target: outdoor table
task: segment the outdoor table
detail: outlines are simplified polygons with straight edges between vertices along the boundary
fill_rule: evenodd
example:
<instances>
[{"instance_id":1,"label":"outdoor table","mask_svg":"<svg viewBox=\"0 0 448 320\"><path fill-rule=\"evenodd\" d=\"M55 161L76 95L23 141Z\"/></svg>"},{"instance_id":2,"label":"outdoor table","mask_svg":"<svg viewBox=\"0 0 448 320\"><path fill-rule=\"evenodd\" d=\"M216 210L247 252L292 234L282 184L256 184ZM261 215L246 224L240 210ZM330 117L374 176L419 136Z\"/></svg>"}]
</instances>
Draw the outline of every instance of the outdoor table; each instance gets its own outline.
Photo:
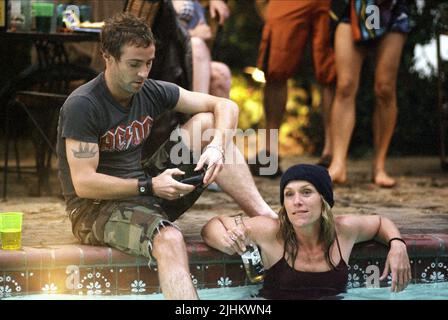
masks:
<instances>
[{"instance_id":1,"label":"outdoor table","mask_svg":"<svg viewBox=\"0 0 448 320\"><path fill-rule=\"evenodd\" d=\"M36 169L38 176L38 195L40 195L40 189L43 183L48 182L49 172L51 164L51 154L56 152L51 136L55 126L42 125L29 109L29 105L17 101L18 97L25 96L28 101L35 99L44 99L49 102L48 107L38 111L48 117L52 117L59 109L54 107L55 102L59 108L68 93L70 81L77 80L90 80L98 74L88 67L70 63L64 44L76 42L97 42L100 38L99 33L77 32L44 33L38 32L0 32L0 44L8 41L27 42L36 48L37 56L37 63L28 66L5 84L0 90L0 104L5 110L5 122L6 140L3 173L3 199L6 200L7 188L8 160L10 136L10 126L9 115L18 105L22 107L38 131L42 143L37 144L42 147L36 147ZM16 159L19 154L16 150ZM42 88L36 89L36 85ZM17 166L19 173L21 168Z\"/></svg>"}]
</instances>

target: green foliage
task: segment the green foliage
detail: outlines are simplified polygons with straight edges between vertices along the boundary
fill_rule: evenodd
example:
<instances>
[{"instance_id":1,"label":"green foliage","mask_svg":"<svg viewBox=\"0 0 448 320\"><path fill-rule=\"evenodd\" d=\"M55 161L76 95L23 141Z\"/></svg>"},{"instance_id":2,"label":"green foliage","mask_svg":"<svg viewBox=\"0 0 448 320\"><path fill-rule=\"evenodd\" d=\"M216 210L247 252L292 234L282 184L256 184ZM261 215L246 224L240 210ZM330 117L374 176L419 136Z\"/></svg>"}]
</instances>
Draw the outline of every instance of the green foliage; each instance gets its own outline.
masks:
<instances>
[{"instance_id":1,"label":"green foliage","mask_svg":"<svg viewBox=\"0 0 448 320\"><path fill-rule=\"evenodd\" d=\"M305 131L309 124L310 114L316 113L321 99L319 92L316 87L311 88L310 93L292 80L288 82L288 89L289 93L284 120L279 132L280 148L282 153L284 149L288 154L303 154L303 152L308 152L313 151L314 146L309 139ZM251 128L255 129L264 128L265 121L262 100L262 91L263 85L252 80L248 75L237 75L232 77L232 88L229 97L239 105L239 119L238 128L245 130Z\"/></svg>"},{"instance_id":2,"label":"green foliage","mask_svg":"<svg viewBox=\"0 0 448 320\"><path fill-rule=\"evenodd\" d=\"M238 1L234 0L229 0L228 4L231 11L231 15L225 24L221 35L218 40L218 50L215 51L215 59L224 61L234 69L242 70L245 66L254 66L257 59L259 42L260 42L263 25L263 20L259 15L256 8L256 2L251 0ZM255 0L261 3L264 0Z\"/></svg>"}]
</instances>

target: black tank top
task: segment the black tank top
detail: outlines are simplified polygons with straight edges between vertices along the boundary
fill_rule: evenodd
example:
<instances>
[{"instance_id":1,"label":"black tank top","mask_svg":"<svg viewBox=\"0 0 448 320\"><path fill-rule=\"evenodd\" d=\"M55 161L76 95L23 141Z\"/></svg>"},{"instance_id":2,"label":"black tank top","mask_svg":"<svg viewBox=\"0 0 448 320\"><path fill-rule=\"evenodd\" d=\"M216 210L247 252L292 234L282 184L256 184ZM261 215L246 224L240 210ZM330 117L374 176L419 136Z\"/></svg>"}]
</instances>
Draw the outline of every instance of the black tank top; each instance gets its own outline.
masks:
<instances>
[{"instance_id":1,"label":"black tank top","mask_svg":"<svg viewBox=\"0 0 448 320\"><path fill-rule=\"evenodd\" d=\"M318 299L334 296L343 292L346 292L346 288L348 280L348 267L342 256L337 236L336 239L340 256L340 261L338 265L330 270L325 272L311 272L297 271L288 264L285 258L285 251L282 258L269 269L266 271L263 288L260 291L260 296L269 299L291 300Z\"/></svg>"}]
</instances>

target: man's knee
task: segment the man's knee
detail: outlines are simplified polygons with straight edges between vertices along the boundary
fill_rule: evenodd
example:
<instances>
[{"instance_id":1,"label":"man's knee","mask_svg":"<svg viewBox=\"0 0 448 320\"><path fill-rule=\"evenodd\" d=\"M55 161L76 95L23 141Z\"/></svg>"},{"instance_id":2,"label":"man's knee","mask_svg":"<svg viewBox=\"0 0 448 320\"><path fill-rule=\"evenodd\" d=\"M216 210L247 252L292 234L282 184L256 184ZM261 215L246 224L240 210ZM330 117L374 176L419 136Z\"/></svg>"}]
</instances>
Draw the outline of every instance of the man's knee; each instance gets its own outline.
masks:
<instances>
[{"instance_id":1,"label":"man's knee","mask_svg":"<svg viewBox=\"0 0 448 320\"><path fill-rule=\"evenodd\" d=\"M228 97L228 93L230 92L231 84L231 72L229 68L226 64L218 62L212 62L211 67L211 95L215 92L219 92L226 93L224 97Z\"/></svg>"},{"instance_id":2,"label":"man's knee","mask_svg":"<svg viewBox=\"0 0 448 320\"><path fill-rule=\"evenodd\" d=\"M195 37L191 37L191 44L193 57L195 60L199 60L203 61L206 60L210 60L210 53L208 48L205 42L201 38Z\"/></svg>"},{"instance_id":3,"label":"man's knee","mask_svg":"<svg viewBox=\"0 0 448 320\"><path fill-rule=\"evenodd\" d=\"M219 62L213 61L212 64L212 76L217 79L223 79L223 81L231 82L231 72L229 68L226 64Z\"/></svg>"},{"instance_id":4,"label":"man's knee","mask_svg":"<svg viewBox=\"0 0 448 320\"><path fill-rule=\"evenodd\" d=\"M181 250L185 249L185 244L183 236L181 232L177 229L173 227L164 227L154 237L152 255L157 259L164 256L176 254Z\"/></svg>"}]
</instances>

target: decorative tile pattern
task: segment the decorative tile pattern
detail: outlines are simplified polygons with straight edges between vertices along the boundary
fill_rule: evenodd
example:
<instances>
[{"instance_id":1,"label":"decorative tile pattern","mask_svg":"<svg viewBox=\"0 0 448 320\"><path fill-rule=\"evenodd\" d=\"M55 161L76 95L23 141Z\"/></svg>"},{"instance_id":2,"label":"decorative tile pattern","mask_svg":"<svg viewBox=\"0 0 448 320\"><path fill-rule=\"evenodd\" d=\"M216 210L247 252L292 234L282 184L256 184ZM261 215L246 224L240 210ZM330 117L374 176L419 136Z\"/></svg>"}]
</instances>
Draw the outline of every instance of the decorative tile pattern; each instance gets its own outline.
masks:
<instances>
[{"instance_id":1,"label":"decorative tile pattern","mask_svg":"<svg viewBox=\"0 0 448 320\"><path fill-rule=\"evenodd\" d=\"M444 262L440 261L440 262L436 259L432 261L428 261L422 265L425 266L420 275L421 277L421 281L427 283L441 282L446 281L448 280L448 268L446 264Z\"/></svg>"},{"instance_id":2,"label":"decorative tile pattern","mask_svg":"<svg viewBox=\"0 0 448 320\"><path fill-rule=\"evenodd\" d=\"M147 288L147 287L146 283L141 280L134 280L131 284L131 292L134 293L145 293Z\"/></svg>"},{"instance_id":3,"label":"decorative tile pattern","mask_svg":"<svg viewBox=\"0 0 448 320\"><path fill-rule=\"evenodd\" d=\"M128 255L107 247L95 247L80 245L68 245L48 248L32 248L26 247L18 251L0 251L0 299L15 294L33 294L37 293L58 294L63 293L89 295L142 294L160 293L157 268L148 268L146 259ZM192 282L197 289L240 286L250 284L246 277L239 255L228 256L213 249L198 241L193 241L187 245L190 262L190 270ZM420 235L403 235L407 242L414 282L432 283L448 280L448 234L432 234ZM383 273L387 250L385 246L372 242L355 245L349 264L348 289L371 285L374 273ZM388 278L379 285L390 286L391 278L389 273Z\"/></svg>"},{"instance_id":4,"label":"decorative tile pattern","mask_svg":"<svg viewBox=\"0 0 448 320\"><path fill-rule=\"evenodd\" d=\"M0 298L9 297L9 296L21 294L26 291L26 277L23 273L17 272L4 272L0 277Z\"/></svg>"},{"instance_id":5,"label":"decorative tile pattern","mask_svg":"<svg viewBox=\"0 0 448 320\"><path fill-rule=\"evenodd\" d=\"M207 264L205 265L204 266L204 283L207 288L215 288L224 286L228 286L230 279L227 277L225 277L225 272L224 265L222 264Z\"/></svg>"},{"instance_id":6,"label":"decorative tile pattern","mask_svg":"<svg viewBox=\"0 0 448 320\"><path fill-rule=\"evenodd\" d=\"M42 293L49 294L54 294L58 293L59 289L57 285L52 282L50 283L46 283L42 288Z\"/></svg>"},{"instance_id":7,"label":"decorative tile pattern","mask_svg":"<svg viewBox=\"0 0 448 320\"><path fill-rule=\"evenodd\" d=\"M138 272L138 267L116 267L115 270L117 281L117 290L119 291L123 291L130 292L132 289L131 284L139 280Z\"/></svg>"},{"instance_id":8,"label":"decorative tile pattern","mask_svg":"<svg viewBox=\"0 0 448 320\"><path fill-rule=\"evenodd\" d=\"M154 267L150 270L148 266L139 266L138 269L139 273L138 274L138 282L139 284L141 280L145 285L145 288L144 286L145 291L143 293L147 294L152 293L160 293L159 281L158 280L157 268L155 267Z\"/></svg>"},{"instance_id":9,"label":"decorative tile pattern","mask_svg":"<svg viewBox=\"0 0 448 320\"><path fill-rule=\"evenodd\" d=\"M196 289L201 289L205 287L204 282L204 273L203 268L204 266L200 264L190 264L190 271L193 284L194 285Z\"/></svg>"},{"instance_id":10,"label":"decorative tile pattern","mask_svg":"<svg viewBox=\"0 0 448 320\"><path fill-rule=\"evenodd\" d=\"M79 282L79 268L73 265L69 265L64 268L60 267L56 268L50 270L50 279L48 283L44 287L46 288L45 292L51 291L53 293L74 294L76 287Z\"/></svg>"},{"instance_id":11,"label":"decorative tile pattern","mask_svg":"<svg viewBox=\"0 0 448 320\"><path fill-rule=\"evenodd\" d=\"M57 293L58 289L57 285L51 281L51 273L49 269L41 269L40 272L41 277L40 280L40 288L39 293Z\"/></svg>"},{"instance_id":12,"label":"decorative tile pattern","mask_svg":"<svg viewBox=\"0 0 448 320\"><path fill-rule=\"evenodd\" d=\"M101 284L97 280L94 275L95 271L93 267L89 268L80 267L79 270L80 277L79 278L79 282L75 283L76 287L76 290L77 294L82 295L97 295L102 293L101 286Z\"/></svg>"},{"instance_id":13,"label":"decorative tile pattern","mask_svg":"<svg viewBox=\"0 0 448 320\"><path fill-rule=\"evenodd\" d=\"M416 258L415 260L416 278L417 282L422 283L429 283L434 282L437 278L438 274L437 273L437 264L435 259L433 258Z\"/></svg>"},{"instance_id":14,"label":"decorative tile pattern","mask_svg":"<svg viewBox=\"0 0 448 320\"><path fill-rule=\"evenodd\" d=\"M27 284L27 293L31 294L40 293L42 288L41 281L42 276L41 278L42 273L41 270L37 269L26 270Z\"/></svg>"},{"instance_id":15,"label":"decorative tile pattern","mask_svg":"<svg viewBox=\"0 0 448 320\"><path fill-rule=\"evenodd\" d=\"M231 286L239 286L247 284L249 284L249 280L247 279L244 267L242 263L234 263L230 264L230 263L225 265L225 276L232 280Z\"/></svg>"},{"instance_id":16,"label":"decorative tile pattern","mask_svg":"<svg viewBox=\"0 0 448 320\"><path fill-rule=\"evenodd\" d=\"M347 288L349 289L363 287L365 284L365 277L366 279L365 269L361 267L359 263L356 262L348 266L348 272L349 270Z\"/></svg>"},{"instance_id":17,"label":"decorative tile pattern","mask_svg":"<svg viewBox=\"0 0 448 320\"><path fill-rule=\"evenodd\" d=\"M437 260L437 267L439 273L440 271L440 278L444 279L444 281L448 281L448 256L444 256L446 257L439 257Z\"/></svg>"},{"instance_id":18,"label":"decorative tile pattern","mask_svg":"<svg viewBox=\"0 0 448 320\"><path fill-rule=\"evenodd\" d=\"M100 283L104 283L102 293L103 294L107 295L116 294L117 285L116 274L114 268L108 267L95 267L95 278L100 279Z\"/></svg>"},{"instance_id":19,"label":"decorative tile pattern","mask_svg":"<svg viewBox=\"0 0 448 320\"><path fill-rule=\"evenodd\" d=\"M218 286L222 288L226 287L230 287L232 284L232 280L228 277L220 277L217 282Z\"/></svg>"},{"instance_id":20,"label":"decorative tile pattern","mask_svg":"<svg viewBox=\"0 0 448 320\"><path fill-rule=\"evenodd\" d=\"M388 285L377 280L382 274L384 270L385 259L383 259L374 258L369 260L350 260L348 271L349 271L347 288L372 287L378 287Z\"/></svg>"}]
</instances>

